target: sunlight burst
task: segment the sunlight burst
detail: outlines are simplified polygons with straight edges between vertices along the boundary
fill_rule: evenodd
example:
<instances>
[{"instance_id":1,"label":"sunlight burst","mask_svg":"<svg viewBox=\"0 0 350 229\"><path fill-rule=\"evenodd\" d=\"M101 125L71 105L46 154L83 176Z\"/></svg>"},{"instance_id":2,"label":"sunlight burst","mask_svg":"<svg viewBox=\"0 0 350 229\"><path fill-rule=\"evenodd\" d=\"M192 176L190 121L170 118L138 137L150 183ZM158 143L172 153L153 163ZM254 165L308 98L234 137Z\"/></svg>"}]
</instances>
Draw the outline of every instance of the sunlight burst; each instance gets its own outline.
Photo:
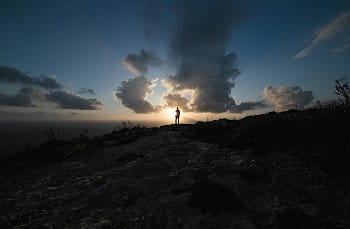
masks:
<instances>
[{"instance_id":1,"label":"sunlight burst","mask_svg":"<svg viewBox=\"0 0 350 229\"><path fill-rule=\"evenodd\" d=\"M167 118L167 119L171 120L175 120L175 110L177 109L171 108L166 108L165 110L165 114Z\"/></svg>"}]
</instances>

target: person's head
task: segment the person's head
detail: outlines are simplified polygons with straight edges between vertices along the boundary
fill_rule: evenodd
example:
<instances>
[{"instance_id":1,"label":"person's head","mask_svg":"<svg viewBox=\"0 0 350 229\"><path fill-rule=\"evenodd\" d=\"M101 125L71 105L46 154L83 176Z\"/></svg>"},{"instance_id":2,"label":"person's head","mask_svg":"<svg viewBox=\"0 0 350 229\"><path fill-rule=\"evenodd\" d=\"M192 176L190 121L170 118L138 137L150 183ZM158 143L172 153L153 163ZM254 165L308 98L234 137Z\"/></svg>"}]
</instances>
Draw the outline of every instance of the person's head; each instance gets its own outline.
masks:
<instances>
[{"instance_id":1,"label":"person's head","mask_svg":"<svg viewBox=\"0 0 350 229\"><path fill-rule=\"evenodd\" d=\"M178 106L177 109L178 111Z\"/></svg>"}]
</instances>

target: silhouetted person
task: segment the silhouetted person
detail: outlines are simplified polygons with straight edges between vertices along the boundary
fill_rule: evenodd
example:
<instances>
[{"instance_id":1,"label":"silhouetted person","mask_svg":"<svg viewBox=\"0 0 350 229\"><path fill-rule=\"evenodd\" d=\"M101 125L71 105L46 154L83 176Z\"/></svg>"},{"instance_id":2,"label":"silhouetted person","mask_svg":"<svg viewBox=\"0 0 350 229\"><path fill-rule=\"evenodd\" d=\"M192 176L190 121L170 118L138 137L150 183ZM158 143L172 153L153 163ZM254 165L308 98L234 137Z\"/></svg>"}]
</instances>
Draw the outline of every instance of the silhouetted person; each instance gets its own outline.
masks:
<instances>
[{"instance_id":1,"label":"silhouetted person","mask_svg":"<svg viewBox=\"0 0 350 229\"><path fill-rule=\"evenodd\" d=\"M175 116L175 124L179 124L180 110L179 111L178 106L175 112L176 113Z\"/></svg>"}]
</instances>

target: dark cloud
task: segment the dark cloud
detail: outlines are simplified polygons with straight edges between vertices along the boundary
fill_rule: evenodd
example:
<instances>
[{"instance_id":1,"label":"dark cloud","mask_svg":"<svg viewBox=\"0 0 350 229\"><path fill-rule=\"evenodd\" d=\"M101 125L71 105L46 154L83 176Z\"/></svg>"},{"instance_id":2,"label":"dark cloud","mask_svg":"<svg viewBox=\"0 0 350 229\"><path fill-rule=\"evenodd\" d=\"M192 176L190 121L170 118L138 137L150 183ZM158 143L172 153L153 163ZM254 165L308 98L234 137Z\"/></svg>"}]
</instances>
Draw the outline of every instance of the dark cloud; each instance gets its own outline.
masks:
<instances>
[{"instance_id":1,"label":"dark cloud","mask_svg":"<svg viewBox=\"0 0 350 229\"><path fill-rule=\"evenodd\" d=\"M87 88L82 88L78 90L77 93L79 94L83 94L96 95L95 91L91 89Z\"/></svg>"},{"instance_id":2,"label":"dark cloud","mask_svg":"<svg viewBox=\"0 0 350 229\"><path fill-rule=\"evenodd\" d=\"M26 85L36 85L46 89L58 89L63 87L54 79L50 77L45 75L41 75L38 77L33 77L26 74L22 72L15 68L6 66L0 66L0 82L18 83Z\"/></svg>"},{"instance_id":3,"label":"dark cloud","mask_svg":"<svg viewBox=\"0 0 350 229\"><path fill-rule=\"evenodd\" d=\"M265 99L279 111L283 111L291 109L303 109L305 105L309 104L314 98L312 91L303 91L299 86L289 87L275 87L269 86L264 88L263 94Z\"/></svg>"},{"instance_id":4,"label":"dark cloud","mask_svg":"<svg viewBox=\"0 0 350 229\"><path fill-rule=\"evenodd\" d=\"M178 106L187 111L220 113L225 112L233 112L240 113L246 110L257 109L265 106L262 101L241 103L237 105L235 100L231 96L231 91L234 86L234 80L240 73L237 67L237 56L232 52L227 52L226 48L231 40L233 30L249 13L248 6L242 2L231 0L203 1L196 0L176 1L166 4L162 1L153 0L152 3L145 6L146 12L152 12L151 14L156 16L148 15L145 21L145 33L148 38L156 38L160 31L165 32L162 37L167 40L169 51L169 65L175 68L175 73L163 81L168 90L168 94L163 97L166 103L164 107L174 107ZM147 72L148 65L143 61L129 61L133 63L131 70L137 73ZM133 102L137 101L152 110L153 106L143 99L145 92L140 96L132 95L135 93L140 93L136 90L129 90L129 97L142 99L132 99ZM190 91L191 99L182 96L186 91ZM132 107L136 106L123 102L125 106ZM132 59L139 60L135 54Z\"/></svg>"},{"instance_id":5,"label":"dark cloud","mask_svg":"<svg viewBox=\"0 0 350 229\"><path fill-rule=\"evenodd\" d=\"M101 102L96 99L89 99L83 98L76 94L64 91L52 91L47 94L46 95L47 100L51 102L57 103L58 107L64 109L71 109L90 110L97 110L102 104Z\"/></svg>"},{"instance_id":6,"label":"dark cloud","mask_svg":"<svg viewBox=\"0 0 350 229\"><path fill-rule=\"evenodd\" d=\"M166 101L165 106L166 107L170 107L174 108L175 107L179 107L181 111L182 110L186 112L193 111L191 110L193 109L189 108L189 104L190 100L185 97L179 94L174 93L170 93L163 97L163 99Z\"/></svg>"},{"instance_id":7,"label":"dark cloud","mask_svg":"<svg viewBox=\"0 0 350 229\"><path fill-rule=\"evenodd\" d=\"M151 94L153 85L152 81L148 81L144 76L139 76L132 79L126 81L122 81L121 86L119 86L115 94L116 98L121 100L122 104L137 113L148 113L155 112L159 111L159 107L155 107L150 104L146 99L147 95Z\"/></svg>"},{"instance_id":8,"label":"dark cloud","mask_svg":"<svg viewBox=\"0 0 350 229\"><path fill-rule=\"evenodd\" d=\"M30 87L23 87L19 92L19 94L26 95L24 96L29 96L39 101L43 101L41 102L47 101L46 95L45 94L41 89Z\"/></svg>"},{"instance_id":9,"label":"dark cloud","mask_svg":"<svg viewBox=\"0 0 350 229\"><path fill-rule=\"evenodd\" d=\"M12 83L17 83L30 84L31 82L31 77L20 71L15 68L6 66L1 66L0 64L0 81L2 81Z\"/></svg>"},{"instance_id":10,"label":"dark cloud","mask_svg":"<svg viewBox=\"0 0 350 229\"><path fill-rule=\"evenodd\" d=\"M182 110L186 112L193 112L192 106L193 106L189 99L179 94L173 93L171 93L166 95L162 98L166 101L165 106L166 107L178 107ZM268 106L264 101L250 102L243 102L239 104L238 104L233 100L232 99L231 104L228 104L228 110L226 111L233 113L241 113L245 111L252 110L260 109L268 107Z\"/></svg>"},{"instance_id":11,"label":"dark cloud","mask_svg":"<svg viewBox=\"0 0 350 229\"><path fill-rule=\"evenodd\" d=\"M31 97L26 95L20 94L10 95L3 93L0 90L0 106L4 105L7 106L26 107L33 107L31 100Z\"/></svg>"},{"instance_id":12,"label":"dark cloud","mask_svg":"<svg viewBox=\"0 0 350 229\"><path fill-rule=\"evenodd\" d=\"M229 112L236 113L241 113L245 111L252 110L260 109L268 107L268 105L263 101L258 101L254 102L243 102L239 104L234 103L234 104L231 105L230 108Z\"/></svg>"},{"instance_id":13,"label":"dark cloud","mask_svg":"<svg viewBox=\"0 0 350 229\"><path fill-rule=\"evenodd\" d=\"M49 90L63 88L55 79L45 75L41 75L37 77L30 76L13 67L4 66L0 66L0 82L17 83L24 85L31 85L29 86L22 87L18 94L12 95L8 95L0 92L0 105L14 106L31 107L33 106L31 102L32 98L38 101L45 102L52 102L57 104L58 108L67 109L73 109L94 110L98 109L103 104L96 99L86 99L76 94L65 91L58 90L46 92L45 91ZM95 95L95 93L92 89L82 88L78 92L81 94L86 94Z\"/></svg>"},{"instance_id":14,"label":"dark cloud","mask_svg":"<svg viewBox=\"0 0 350 229\"><path fill-rule=\"evenodd\" d=\"M153 53L152 51L141 49L139 53L137 54L128 54L128 56L124 59L123 63L126 68L130 71L138 75L147 73L148 71L149 66L154 66L152 67L160 66L162 62L160 58Z\"/></svg>"},{"instance_id":15,"label":"dark cloud","mask_svg":"<svg viewBox=\"0 0 350 229\"><path fill-rule=\"evenodd\" d=\"M170 60L172 64L176 69L176 73L166 80L171 89L171 93L176 93L183 90L188 89L193 91L192 103L191 105L194 112L206 112L219 113L228 111L233 112L240 111L249 105L236 107L236 103L231 96L231 91L234 86L234 81L240 72L237 67L237 56L232 52L227 54L226 49L232 37L233 30L247 15L247 7L232 0L210 1L191 1L181 1L174 7L175 17L175 24L171 25L168 37L170 52Z\"/></svg>"},{"instance_id":16,"label":"dark cloud","mask_svg":"<svg viewBox=\"0 0 350 229\"><path fill-rule=\"evenodd\" d=\"M99 109L99 106L103 104L96 99L87 99L73 93L65 91L51 91L48 93L46 93L39 88L28 87L24 87L19 91L19 95L25 96L43 102L50 102L58 104L58 108L67 109L75 109L90 110L94 110Z\"/></svg>"},{"instance_id":17,"label":"dark cloud","mask_svg":"<svg viewBox=\"0 0 350 229\"><path fill-rule=\"evenodd\" d=\"M31 77L31 84L40 86L41 87L47 89L59 89L63 87L55 80L55 79L45 75L41 75L40 77Z\"/></svg>"}]
</instances>

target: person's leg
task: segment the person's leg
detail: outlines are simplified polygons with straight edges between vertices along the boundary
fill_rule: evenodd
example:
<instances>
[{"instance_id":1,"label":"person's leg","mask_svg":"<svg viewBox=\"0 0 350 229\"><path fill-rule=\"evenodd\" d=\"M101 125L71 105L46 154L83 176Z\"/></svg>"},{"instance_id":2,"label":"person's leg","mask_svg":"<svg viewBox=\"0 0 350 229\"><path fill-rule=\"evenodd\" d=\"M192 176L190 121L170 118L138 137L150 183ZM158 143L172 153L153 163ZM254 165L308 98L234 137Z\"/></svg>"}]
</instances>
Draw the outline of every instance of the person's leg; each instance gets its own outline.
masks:
<instances>
[{"instance_id":1,"label":"person's leg","mask_svg":"<svg viewBox=\"0 0 350 229\"><path fill-rule=\"evenodd\" d=\"M177 117L175 115L175 124L177 124Z\"/></svg>"}]
</instances>

